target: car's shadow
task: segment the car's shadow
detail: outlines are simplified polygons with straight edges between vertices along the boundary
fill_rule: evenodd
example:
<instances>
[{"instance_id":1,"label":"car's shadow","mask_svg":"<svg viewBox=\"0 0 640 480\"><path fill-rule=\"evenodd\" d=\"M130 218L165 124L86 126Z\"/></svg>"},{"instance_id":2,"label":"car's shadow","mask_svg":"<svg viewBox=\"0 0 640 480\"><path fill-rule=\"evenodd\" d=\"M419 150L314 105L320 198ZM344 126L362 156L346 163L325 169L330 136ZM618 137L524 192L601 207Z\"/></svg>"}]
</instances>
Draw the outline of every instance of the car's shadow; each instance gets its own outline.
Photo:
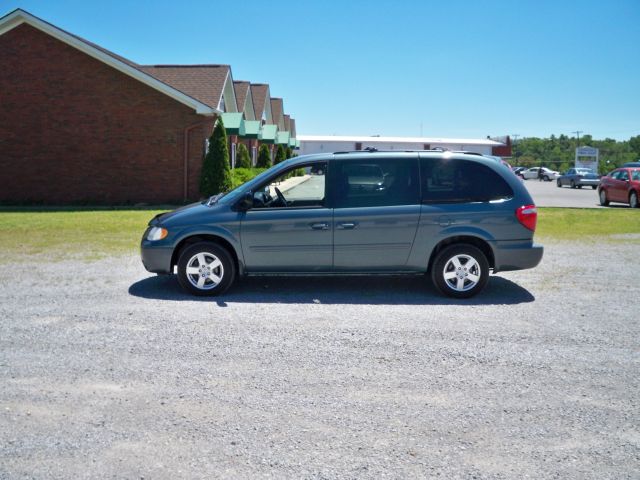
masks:
<instances>
[{"instance_id":1,"label":"car's shadow","mask_svg":"<svg viewBox=\"0 0 640 480\"><path fill-rule=\"evenodd\" d=\"M174 275L148 277L131 285L129 289L129 295L150 299L174 301L204 301L224 307L229 303L334 304L413 305L437 305L452 304L475 305L500 305L532 302L536 299L528 290L509 280L498 276L492 276L483 292L472 298L459 300L445 297L438 293L426 277L416 276L365 276L343 277L249 277L241 280L225 294L217 297L198 297L187 294L180 287Z\"/></svg>"}]
</instances>

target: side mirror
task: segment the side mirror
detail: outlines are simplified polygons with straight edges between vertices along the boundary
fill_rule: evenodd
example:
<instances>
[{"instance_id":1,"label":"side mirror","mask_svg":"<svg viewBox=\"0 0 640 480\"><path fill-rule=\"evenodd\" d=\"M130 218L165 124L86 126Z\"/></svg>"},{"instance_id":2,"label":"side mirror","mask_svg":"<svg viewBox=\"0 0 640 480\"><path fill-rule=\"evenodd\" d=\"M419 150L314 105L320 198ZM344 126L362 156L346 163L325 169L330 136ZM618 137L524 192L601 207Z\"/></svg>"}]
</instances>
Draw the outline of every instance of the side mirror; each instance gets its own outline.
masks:
<instances>
[{"instance_id":1,"label":"side mirror","mask_svg":"<svg viewBox=\"0 0 640 480\"><path fill-rule=\"evenodd\" d=\"M238 210L242 211L246 211L252 208L254 203L253 194L249 191L244 194L244 195L239 201L237 205Z\"/></svg>"}]
</instances>

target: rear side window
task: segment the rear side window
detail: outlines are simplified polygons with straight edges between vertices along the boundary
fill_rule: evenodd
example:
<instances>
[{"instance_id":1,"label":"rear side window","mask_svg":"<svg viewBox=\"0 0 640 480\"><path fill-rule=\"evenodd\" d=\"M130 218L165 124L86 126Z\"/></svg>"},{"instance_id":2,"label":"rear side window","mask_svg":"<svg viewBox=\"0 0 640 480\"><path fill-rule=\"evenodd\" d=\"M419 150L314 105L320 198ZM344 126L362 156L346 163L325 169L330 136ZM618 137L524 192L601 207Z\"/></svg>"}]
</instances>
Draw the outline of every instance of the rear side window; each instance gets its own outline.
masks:
<instances>
[{"instance_id":1,"label":"rear side window","mask_svg":"<svg viewBox=\"0 0 640 480\"><path fill-rule=\"evenodd\" d=\"M498 174L488 167L478 163L466 160L448 159L434 159L422 158L421 163L421 178L422 203L434 204L441 203L461 203L484 202L509 199L513 197L513 191L506 181Z\"/></svg>"},{"instance_id":2,"label":"rear side window","mask_svg":"<svg viewBox=\"0 0 640 480\"><path fill-rule=\"evenodd\" d=\"M632 173L632 180L636 181L640 180L640 170L633 170Z\"/></svg>"},{"instance_id":3,"label":"rear side window","mask_svg":"<svg viewBox=\"0 0 640 480\"><path fill-rule=\"evenodd\" d=\"M336 208L389 206L400 205L419 205L419 186L418 163L416 158L396 158L390 159L376 158L353 161L353 160L334 162L335 168L335 174L333 182Z\"/></svg>"}]
</instances>

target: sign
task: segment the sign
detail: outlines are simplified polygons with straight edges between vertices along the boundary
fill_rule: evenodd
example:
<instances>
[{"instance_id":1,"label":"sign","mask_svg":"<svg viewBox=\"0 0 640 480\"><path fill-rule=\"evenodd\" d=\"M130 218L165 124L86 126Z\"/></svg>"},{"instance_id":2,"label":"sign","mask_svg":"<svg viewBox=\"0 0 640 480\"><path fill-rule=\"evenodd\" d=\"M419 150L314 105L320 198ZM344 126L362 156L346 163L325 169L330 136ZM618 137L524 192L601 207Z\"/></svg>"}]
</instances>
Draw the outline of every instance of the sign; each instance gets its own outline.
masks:
<instances>
[{"instance_id":1,"label":"sign","mask_svg":"<svg viewBox=\"0 0 640 480\"><path fill-rule=\"evenodd\" d=\"M576 149L576 156L585 157L597 157L598 155L598 149L593 147L585 146Z\"/></svg>"},{"instance_id":2,"label":"sign","mask_svg":"<svg viewBox=\"0 0 640 480\"><path fill-rule=\"evenodd\" d=\"M599 155L599 151L597 148L586 146L576 148L575 156L575 168L590 168L596 172L598 171Z\"/></svg>"}]
</instances>

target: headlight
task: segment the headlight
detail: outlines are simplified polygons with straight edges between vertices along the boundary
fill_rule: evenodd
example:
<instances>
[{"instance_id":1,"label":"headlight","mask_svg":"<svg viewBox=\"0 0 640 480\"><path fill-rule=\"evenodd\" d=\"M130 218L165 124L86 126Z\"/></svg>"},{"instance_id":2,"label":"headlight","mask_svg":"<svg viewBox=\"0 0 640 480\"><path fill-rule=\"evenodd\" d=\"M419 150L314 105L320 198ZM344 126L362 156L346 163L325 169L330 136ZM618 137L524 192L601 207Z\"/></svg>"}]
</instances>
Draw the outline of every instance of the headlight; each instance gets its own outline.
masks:
<instances>
[{"instance_id":1,"label":"headlight","mask_svg":"<svg viewBox=\"0 0 640 480\"><path fill-rule=\"evenodd\" d=\"M152 227L149 231L147 235L147 240L152 241L156 241L164 239L168 234L168 232L166 229L158 227Z\"/></svg>"}]
</instances>

